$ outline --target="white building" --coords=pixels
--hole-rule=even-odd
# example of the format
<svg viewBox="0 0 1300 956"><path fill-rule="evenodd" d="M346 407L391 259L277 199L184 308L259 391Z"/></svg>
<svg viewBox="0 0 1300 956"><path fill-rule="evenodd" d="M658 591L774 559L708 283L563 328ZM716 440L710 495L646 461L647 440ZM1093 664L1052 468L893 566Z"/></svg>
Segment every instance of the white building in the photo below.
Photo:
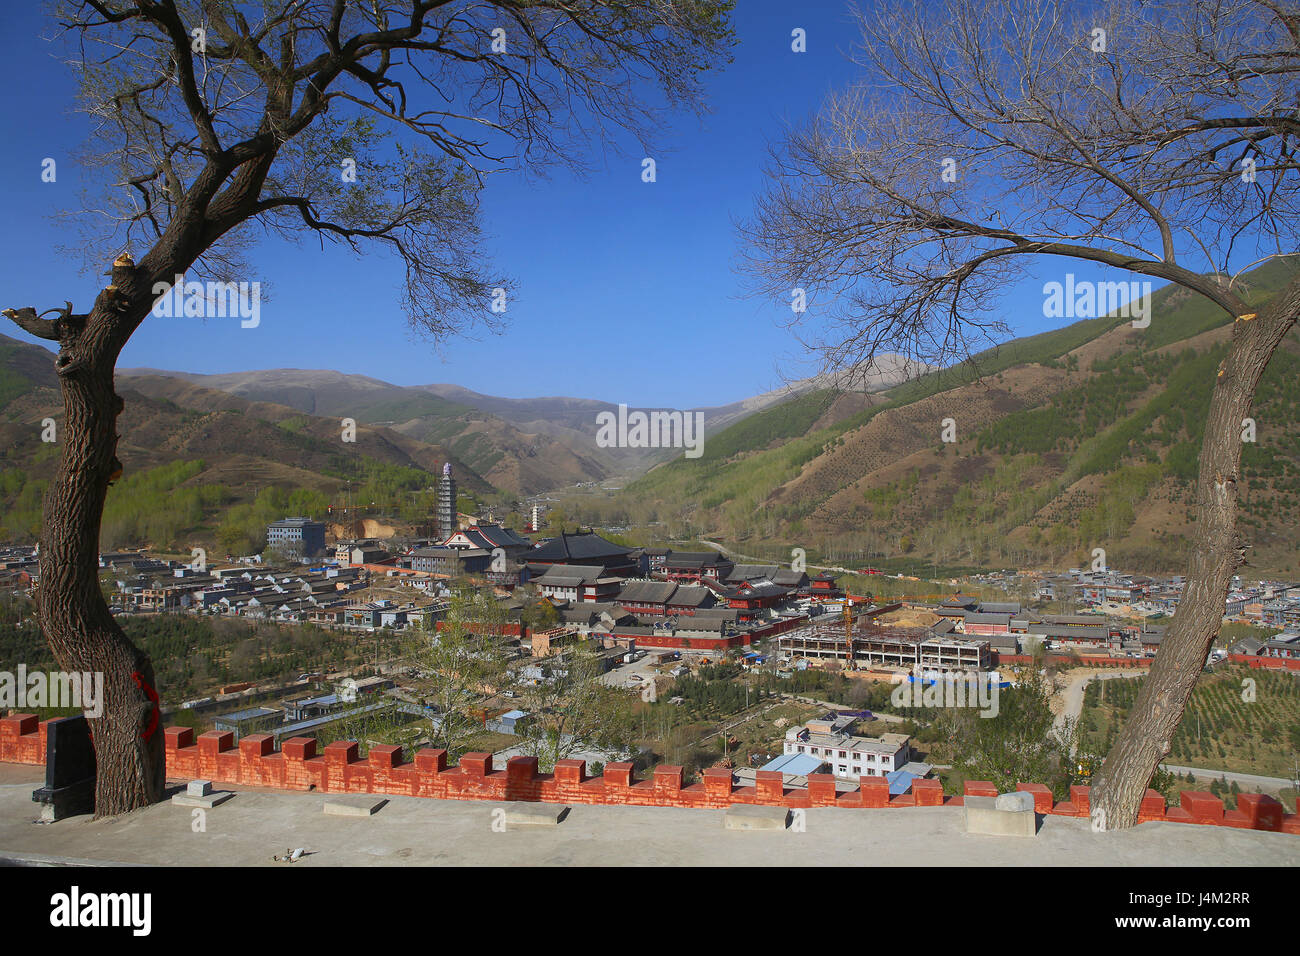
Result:
<svg viewBox="0 0 1300 956"><path fill-rule="evenodd" d="M843 716L810 721L805 725L794 727L787 732L784 747L784 754L807 754L824 760L833 775L840 777L882 776L903 767L911 758L910 736L902 734L887 733L877 738L855 736L851 733L857 718Z"/></svg>

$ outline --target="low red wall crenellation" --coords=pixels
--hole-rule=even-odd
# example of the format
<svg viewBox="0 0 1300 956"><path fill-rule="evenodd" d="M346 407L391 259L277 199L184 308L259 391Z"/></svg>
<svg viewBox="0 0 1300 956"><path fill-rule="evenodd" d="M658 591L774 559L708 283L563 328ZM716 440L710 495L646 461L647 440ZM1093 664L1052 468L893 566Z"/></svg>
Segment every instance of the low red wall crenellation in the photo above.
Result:
<svg viewBox="0 0 1300 956"><path fill-rule="evenodd" d="M830 806L865 808L958 806L965 797L945 797L940 780L914 779L910 793L891 796L885 777L861 776L857 790L840 793L831 774L809 774L807 788L786 789L781 772L756 771L754 786L736 786L730 769L706 768L700 782L685 786L682 766L658 765L648 779L637 780L632 763L609 762L601 776L588 776L584 760L560 760L552 773L539 773L536 757L512 757L498 768L491 753L465 753L458 766L449 766L446 750L424 747L408 762L400 746L374 745L363 759L356 741L335 741L319 752L316 739L298 737L285 740L278 752L270 734L250 734L236 744L232 732L209 731L195 739L192 728L170 727L165 730L166 767L169 778L207 779L223 784L330 793L369 793L445 799L548 802L572 804L658 806L718 809L739 803L801 808ZM1240 794L1237 810L1225 810L1220 798L1210 793L1182 790L1179 806L1166 809L1163 796L1149 789L1142 803L1138 822L1168 821L1300 834L1300 815L1288 815L1277 799L1261 794ZM0 762L45 764L45 724L29 713L0 718ZM1032 793L1037 813L1081 817L1090 816L1089 787L1071 786L1069 800L1056 803L1048 787L1035 783L1019 783L1016 789ZM997 787L988 781L965 781L964 796L997 796Z"/></svg>

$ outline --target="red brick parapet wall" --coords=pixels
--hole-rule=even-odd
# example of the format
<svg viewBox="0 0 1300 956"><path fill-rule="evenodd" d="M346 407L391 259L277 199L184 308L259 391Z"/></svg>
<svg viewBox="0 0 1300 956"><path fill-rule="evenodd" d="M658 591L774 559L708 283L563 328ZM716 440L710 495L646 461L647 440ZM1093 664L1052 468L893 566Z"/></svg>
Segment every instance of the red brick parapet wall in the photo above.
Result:
<svg viewBox="0 0 1300 956"><path fill-rule="evenodd" d="M46 722L40 722L35 715L17 714L12 716L0 719L0 762L44 765L46 758Z"/></svg>
<svg viewBox="0 0 1300 956"><path fill-rule="evenodd" d="M657 766L647 780L636 780L632 763L607 763L603 776L588 776L583 760L559 760L553 773L538 773L536 757L512 757L503 769L494 768L491 753L466 753L457 767L448 766L446 750L425 748L407 763L399 746L373 746L362 760L356 742L336 741L317 754L317 740L299 737L286 740L277 752L271 735L249 734L236 747L233 733L210 731L195 740L192 728L166 728L166 773L173 779L206 779L226 784L329 793L367 793L435 798L721 809L737 803L799 808L822 807L870 808L961 806L964 797L946 797L939 780L915 779L908 794L890 796L886 778L863 776L857 789L838 793L834 776L809 774L807 789L787 789L781 772L757 771L754 786L736 786L730 769L707 768L700 783L684 785L682 766ZM1226 810L1220 798L1207 792L1182 791L1181 806L1167 809L1161 794L1148 789L1138 822L1171 821L1300 834L1300 815L1287 815L1281 803L1267 795L1240 793L1237 810ZM18 715L0 719L0 761L43 765L45 726L34 715ZM1038 813L1089 817L1089 787L1070 787L1070 800L1056 803L1046 785L1021 783L1016 789L1032 793ZM997 788L990 782L966 781L965 796L997 796Z"/></svg>
<svg viewBox="0 0 1300 956"><path fill-rule="evenodd" d="M1280 658L1256 656L1237 654L1228 654L1228 660L1235 663L1244 663L1254 668L1300 670L1300 658Z"/></svg>
<svg viewBox="0 0 1300 956"><path fill-rule="evenodd" d="M1070 666L1104 668L1149 669L1155 658L1112 657L1073 655L1047 654L1043 662ZM991 662L994 666L1008 664L1030 664L1035 659L1030 655L1001 653L994 651L991 655Z"/></svg>
<svg viewBox="0 0 1300 956"><path fill-rule="evenodd" d="M1075 666L1149 669L1155 658L1099 657L1050 654L1044 659L1048 662ZM1229 654L1226 659L1233 663L1242 663L1254 668L1300 671L1300 658L1277 658L1237 654ZM1028 655L992 652L992 665L1032 663L1033 658Z"/></svg>

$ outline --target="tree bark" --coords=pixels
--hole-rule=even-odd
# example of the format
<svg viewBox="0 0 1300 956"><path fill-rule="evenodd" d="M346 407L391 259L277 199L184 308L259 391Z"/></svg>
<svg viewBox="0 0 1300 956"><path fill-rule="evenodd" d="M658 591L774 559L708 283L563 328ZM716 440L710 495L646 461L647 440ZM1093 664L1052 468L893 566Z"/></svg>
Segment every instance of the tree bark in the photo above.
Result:
<svg viewBox="0 0 1300 956"><path fill-rule="evenodd" d="M121 467L116 457L116 419L124 404L114 390L114 367L121 345L140 320L127 310L140 311L141 300L129 269L115 263L114 284L100 294L84 322L65 318L58 338L62 347L56 362L65 409L61 433L62 459L44 498L37 600L40 624L61 670L103 674L103 706L100 717L89 719L96 755L96 817L135 810L161 799L165 777L163 731L159 725L153 669L148 657L131 643L109 612L98 581L99 532L107 489Z"/></svg>
<svg viewBox="0 0 1300 956"><path fill-rule="evenodd" d="M1300 281L1297 277L1256 316L1236 319L1228 354L1221 365L1211 399L1201 450L1197 494L1198 516L1193 536L1189 569L1178 607L1130 716L1105 761L1091 796L1093 829L1101 830L1124 829L1136 825L1142 799L1160 763L1169 753L1173 737L1214 640L1220 630L1232 577L1245 560L1246 544L1235 529L1243 421L1250 414L1256 387L1273 353L1300 316Z"/></svg>

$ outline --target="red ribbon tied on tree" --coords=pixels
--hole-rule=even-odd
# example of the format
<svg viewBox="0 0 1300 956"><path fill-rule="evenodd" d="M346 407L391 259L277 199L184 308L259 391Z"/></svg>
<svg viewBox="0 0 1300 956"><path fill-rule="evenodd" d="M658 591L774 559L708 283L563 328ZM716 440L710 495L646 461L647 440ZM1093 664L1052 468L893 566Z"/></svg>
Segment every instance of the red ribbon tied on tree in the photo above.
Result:
<svg viewBox="0 0 1300 956"><path fill-rule="evenodd" d="M153 704L148 725L140 737L148 741L156 730L159 719L159 695L155 689L145 681L139 672L133 672L132 676L138 686L146 695Z"/></svg>

